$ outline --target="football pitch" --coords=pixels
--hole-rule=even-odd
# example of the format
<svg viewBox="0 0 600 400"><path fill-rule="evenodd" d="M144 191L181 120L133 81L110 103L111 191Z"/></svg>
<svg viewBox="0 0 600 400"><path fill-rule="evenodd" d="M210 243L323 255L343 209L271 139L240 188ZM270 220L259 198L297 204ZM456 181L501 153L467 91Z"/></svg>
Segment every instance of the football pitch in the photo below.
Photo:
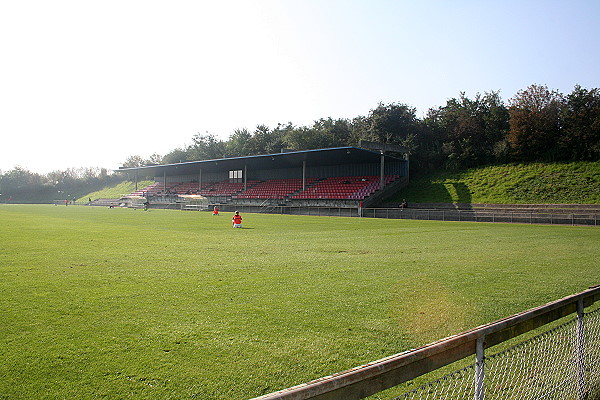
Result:
<svg viewBox="0 0 600 400"><path fill-rule="evenodd" d="M600 282L600 227L554 226L243 214L244 229L231 229L231 213L193 212L37 205L1 205L0 218L0 399L247 399L370 362L581 291Z"/></svg>

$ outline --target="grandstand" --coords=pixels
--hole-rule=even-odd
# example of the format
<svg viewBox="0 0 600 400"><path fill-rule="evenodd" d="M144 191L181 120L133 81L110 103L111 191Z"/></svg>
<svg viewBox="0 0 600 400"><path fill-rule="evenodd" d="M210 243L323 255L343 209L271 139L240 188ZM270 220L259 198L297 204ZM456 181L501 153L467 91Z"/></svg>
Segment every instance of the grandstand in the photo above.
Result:
<svg viewBox="0 0 600 400"><path fill-rule="evenodd" d="M153 177L155 182L146 188L137 188L131 196L145 196L154 207L177 203L182 195L200 195L208 198L210 204L231 205L268 205L311 206L315 205L353 208L375 204L408 183L408 155L404 148L383 146L379 149L369 142L371 148L347 147L288 152L244 157L238 157L132 168L121 168L116 172L127 173L129 178L137 182L139 177Z"/></svg>

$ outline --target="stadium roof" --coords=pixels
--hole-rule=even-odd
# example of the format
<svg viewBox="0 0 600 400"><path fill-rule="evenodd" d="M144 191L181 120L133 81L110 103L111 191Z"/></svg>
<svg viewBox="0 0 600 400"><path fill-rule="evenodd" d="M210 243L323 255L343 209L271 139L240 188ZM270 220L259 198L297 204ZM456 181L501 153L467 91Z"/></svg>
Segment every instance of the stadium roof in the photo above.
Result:
<svg viewBox="0 0 600 400"><path fill-rule="evenodd" d="M381 152L354 147L339 147L335 148L285 152L261 155L186 162L171 164L136 167L127 168L123 167L119 168L116 172L139 172L150 176L171 175L192 175L197 173L201 168L203 172L213 172L227 170L240 170L245 168L257 170L262 169L277 169L301 167L305 160L307 166L319 166L372 163L380 162ZM384 155L386 160L397 161L402 159L388 155Z"/></svg>

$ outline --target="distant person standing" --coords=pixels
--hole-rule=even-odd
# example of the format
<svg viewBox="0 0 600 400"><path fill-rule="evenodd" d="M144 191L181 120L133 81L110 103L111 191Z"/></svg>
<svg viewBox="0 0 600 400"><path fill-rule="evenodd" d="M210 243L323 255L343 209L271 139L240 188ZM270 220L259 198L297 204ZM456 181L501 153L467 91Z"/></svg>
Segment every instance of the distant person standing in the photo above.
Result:
<svg viewBox="0 0 600 400"><path fill-rule="evenodd" d="M235 213L232 219L232 224L233 228L242 228L242 217L239 213L239 211L235 211Z"/></svg>
<svg viewBox="0 0 600 400"><path fill-rule="evenodd" d="M68 206L69 202L68 198L66 201L65 199L65 206Z"/></svg>
<svg viewBox="0 0 600 400"><path fill-rule="evenodd" d="M213 212L212 215L214 216L218 216L219 214L219 210L217 206L214 206Z"/></svg>
<svg viewBox="0 0 600 400"><path fill-rule="evenodd" d="M406 201L406 199L403 199L402 203L401 204L401 208L403 208L403 209L408 207L408 205Z"/></svg>

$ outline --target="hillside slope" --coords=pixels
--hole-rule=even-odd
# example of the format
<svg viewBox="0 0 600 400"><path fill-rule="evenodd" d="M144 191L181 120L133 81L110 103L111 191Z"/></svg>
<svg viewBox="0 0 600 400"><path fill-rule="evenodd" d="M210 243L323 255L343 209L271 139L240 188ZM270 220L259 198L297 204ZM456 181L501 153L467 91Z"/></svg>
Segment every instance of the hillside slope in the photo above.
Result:
<svg viewBox="0 0 600 400"><path fill-rule="evenodd" d="M90 198L94 200L101 198L119 198L127 194L131 193L135 191L135 182L129 181L123 181L116 185L108 187L102 189L85 195L77 199L78 202L86 202ZM147 186L153 183L153 181L139 181L138 184L138 188L142 188Z"/></svg>
<svg viewBox="0 0 600 400"><path fill-rule="evenodd" d="M475 168L458 172L440 171L427 175L411 177L409 186L403 189L387 202L399 202L406 198L409 203L484 203L511 204L600 204L600 161L591 162L514 164Z"/></svg>

